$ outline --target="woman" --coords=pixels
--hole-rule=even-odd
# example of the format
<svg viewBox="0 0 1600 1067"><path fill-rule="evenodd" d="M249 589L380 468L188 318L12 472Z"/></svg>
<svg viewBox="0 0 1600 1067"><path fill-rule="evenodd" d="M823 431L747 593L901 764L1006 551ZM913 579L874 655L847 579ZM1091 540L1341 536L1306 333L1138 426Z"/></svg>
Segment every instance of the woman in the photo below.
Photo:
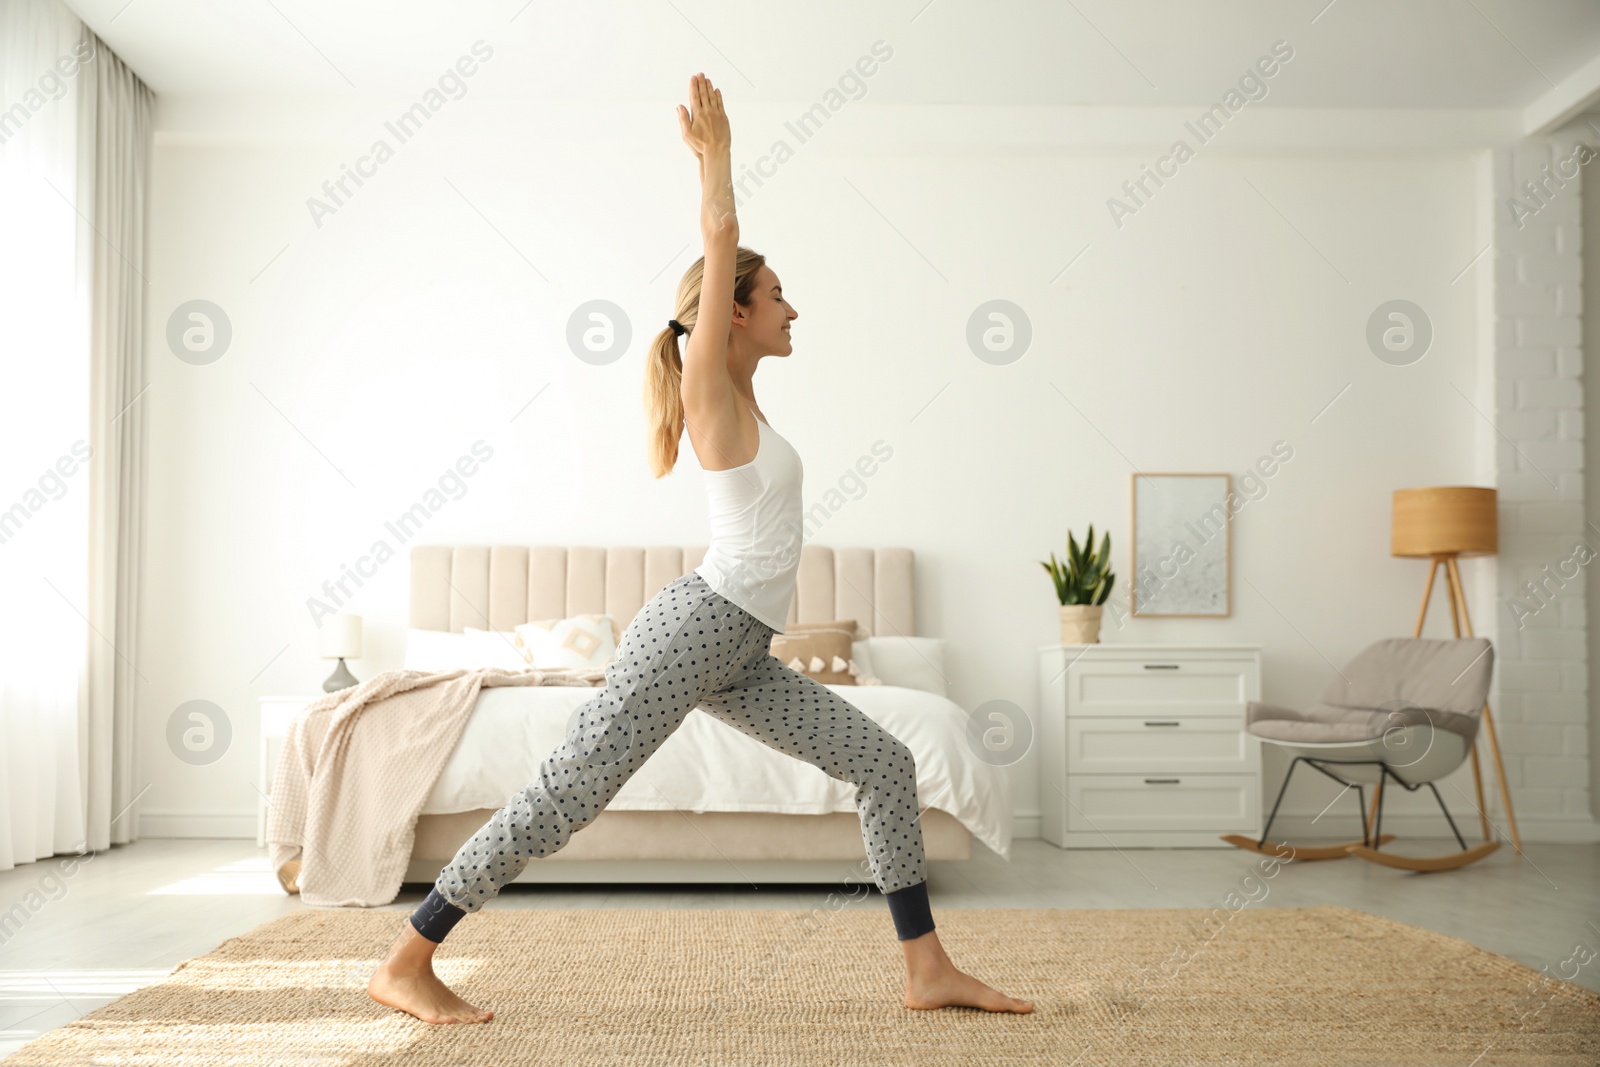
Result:
<svg viewBox="0 0 1600 1067"><path fill-rule="evenodd" d="M568 737L541 765L538 780L513 797L458 851L368 984L372 998L431 1023L484 1022L494 1015L459 998L432 973L432 954L457 921L480 908L534 858L552 855L603 809L617 791L696 706L776 749L819 766L832 777L853 782L873 878L884 893L906 963L905 1006L919 1010L956 1005L1027 1014L1033 1004L1006 996L955 968L938 941L928 903L913 758L905 746L824 685L783 665L769 650L773 633L783 631L795 584L801 523L801 464L798 455L758 412L751 383L760 357L791 353L790 324L797 316L762 257L740 246L731 182L730 133L719 90L699 73L689 83L693 112L677 108L683 138L700 160L704 254L678 286L677 313L653 344L645 396L656 421L651 463L657 478L673 469L684 428L706 476L713 534L703 564L667 585L634 617L606 671L607 687L579 709ZM677 338L690 337L680 361Z"/></svg>

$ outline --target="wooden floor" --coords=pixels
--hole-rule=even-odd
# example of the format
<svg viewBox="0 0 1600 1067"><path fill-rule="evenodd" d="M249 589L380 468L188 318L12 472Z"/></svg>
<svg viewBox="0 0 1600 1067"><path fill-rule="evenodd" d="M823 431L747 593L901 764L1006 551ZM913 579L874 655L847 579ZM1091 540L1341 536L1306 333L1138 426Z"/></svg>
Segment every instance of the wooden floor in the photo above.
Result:
<svg viewBox="0 0 1600 1067"><path fill-rule="evenodd" d="M1339 904L1453 935L1557 975L1577 943L1600 947L1600 845L1530 844L1522 857L1507 847L1472 867L1452 872L1414 875L1352 859L1285 864L1272 879L1259 879L1261 857L1236 850L1060 850L1037 839L1016 841L1009 864L975 843L971 863L931 863L929 883L937 920L939 907L1098 908L1153 907L1238 908ZM303 905L282 893L254 843L231 840L146 840L95 855L69 878L55 880L48 861L0 873L0 912L12 908L0 942L0 1059L35 1037L166 975L178 962L206 953L223 940ZM826 906L830 888L732 885L668 890L634 887L509 887L490 907L809 908ZM409 886L394 905L396 932L427 887ZM1428 855L1449 850L1454 842L1409 840L1406 851ZM1576 981L1600 991L1600 959L1580 969ZM876 894L853 906L884 909L885 937L893 936L884 902Z"/></svg>

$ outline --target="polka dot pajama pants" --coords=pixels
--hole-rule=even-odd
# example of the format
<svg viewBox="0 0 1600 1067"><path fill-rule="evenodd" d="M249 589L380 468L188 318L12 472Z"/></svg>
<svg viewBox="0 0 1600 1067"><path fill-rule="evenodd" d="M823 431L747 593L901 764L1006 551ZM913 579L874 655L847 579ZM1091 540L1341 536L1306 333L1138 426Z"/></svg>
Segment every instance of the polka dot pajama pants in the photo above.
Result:
<svg viewBox="0 0 1600 1067"><path fill-rule="evenodd" d="M856 802L873 879L885 894L916 887L925 898L925 868L913 756L906 746L825 685L787 667L770 652L771 628L710 588L703 577L693 571L667 584L640 612L623 635L614 660L606 667L606 688L578 709L569 735L540 765L537 779L496 812L439 873L434 894L466 914L478 910L533 859L550 856L595 817L696 706L755 739L857 786Z"/></svg>

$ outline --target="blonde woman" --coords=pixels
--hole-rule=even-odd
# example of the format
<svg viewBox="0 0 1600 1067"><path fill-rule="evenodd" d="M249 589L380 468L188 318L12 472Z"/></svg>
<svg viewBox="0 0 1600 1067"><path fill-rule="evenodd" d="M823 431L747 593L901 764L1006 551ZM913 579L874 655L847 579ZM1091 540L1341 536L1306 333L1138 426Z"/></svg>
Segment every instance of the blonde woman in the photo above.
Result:
<svg viewBox="0 0 1600 1067"><path fill-rule="evenodd" d="M541 765L537 780L509 800L456 854L368 984L372 998L431 1023L486 1022L494 1015L458 997L432 972L433 953L457 921L478 910L533 859L550 856L597 816L625 782L697 706L730 726L855 786L867 858L884 897L905 959L904 1005L915 1010L965 1005L998 1012L1031 1013L1033 1004L1002 994L955 967L940 945L929 906L913 757L907 747L826 686L787 667L769 651L773 634L784 630L794 589L802 524L800 456L760 413L752 383L760 358L791 353L790 327L797 315L763 256L741 247L731 183L730 132L720 93L701 73L690 81L691 108L677 108L682 137L700 161L704 256L688 269L677 290L676 314L651 345L645 399L652 423L651 469L658 478L673 470L684 430L706 477L712 535L702 564L666 585L632 620L606 670L607 687L579 709L569 735Z"/></svg>

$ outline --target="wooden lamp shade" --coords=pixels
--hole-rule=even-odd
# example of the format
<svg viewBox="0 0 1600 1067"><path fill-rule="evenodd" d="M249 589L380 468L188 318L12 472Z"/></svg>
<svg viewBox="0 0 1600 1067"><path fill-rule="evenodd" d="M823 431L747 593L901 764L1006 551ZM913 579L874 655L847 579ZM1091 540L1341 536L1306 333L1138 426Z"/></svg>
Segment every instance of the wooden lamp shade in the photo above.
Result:
<svg viewBox="0 0 1600 1067"><path fill-rule="evenodd" d="M1497 552L1497 491L1493 488L1466 486L1444 486L1397 490L1393 491L1391 556L1425 558L1444 556L1467 557L1493 555Z"/></svg>

